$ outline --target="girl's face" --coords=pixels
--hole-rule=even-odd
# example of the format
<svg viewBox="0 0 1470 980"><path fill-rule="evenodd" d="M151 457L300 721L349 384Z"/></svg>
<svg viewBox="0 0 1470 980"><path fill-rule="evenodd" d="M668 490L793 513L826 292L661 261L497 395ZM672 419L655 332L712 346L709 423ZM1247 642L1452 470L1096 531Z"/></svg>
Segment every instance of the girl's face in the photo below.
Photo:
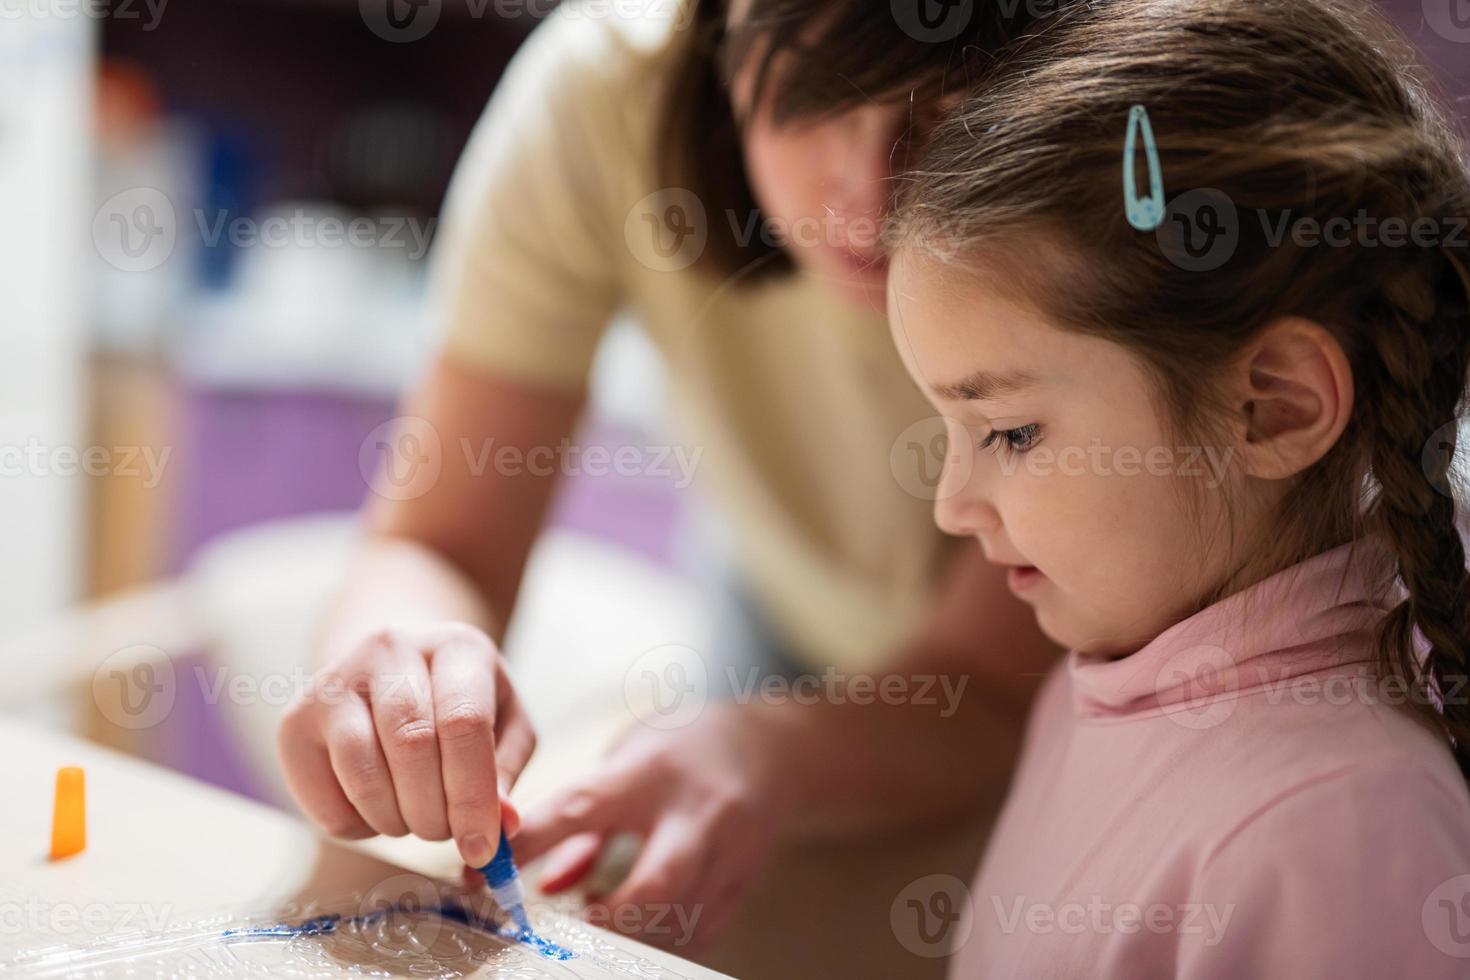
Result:
<svg viewBox="0 0 1470 980"><path fill-rule="evenodd" d="M799 267L828 281L838 293L855 303L883 309L887 268L879 246L895 164L903 161L906 139L913 137L914 115L907 103L884 102L868 103L835 117L814 121L792 120L778 127L772 120L768 93L759 105L753 104L756 67L762 57L756 50L731 79L732 107L742 126L745 171L769 232L778 236ZM774 60L766 93L777 83L792 54L785 52ZM750 215L722 216L739 222L743 233Z"/></svg>
<svg viewBox="0 0 1470 980"><path fill-rule="evenodd" d="M1226 538L1221 483L1231 478L1235 453L1229 446L1194 447L1177 444L1152 396L1154 385L1134 356L1115 343L1058 328L972 275L908 248L895 257L887 296L891 331L909 373L945 420L949 443L935 507L936 522L944 532L975 537L992 563L1008 566L1011 590L1035 607L1039 624L1052 639L1071 648L1116 655L1135 650L1193 611L1199 596L1229 579L1237 550Z"/></svg>

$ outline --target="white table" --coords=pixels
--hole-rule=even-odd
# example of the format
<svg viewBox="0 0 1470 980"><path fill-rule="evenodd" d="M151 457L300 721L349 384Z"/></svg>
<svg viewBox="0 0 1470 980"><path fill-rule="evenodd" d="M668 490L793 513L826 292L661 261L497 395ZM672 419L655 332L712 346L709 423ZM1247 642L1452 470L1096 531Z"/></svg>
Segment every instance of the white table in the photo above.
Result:
<svg viewBox="0 0 1470 980"><path fill-rule="evenodd" d="M358 847L328 840L284 813L87 742L0 718L0 770L6 781L5 806L0 807L0 973L10 964L20 976L456 976L532 978L715 978L718 974L665 953L540 908L531 909L539 933L578 954L564 961L553 960L510 940L415 909L433 905L453 887L374 857ZM87 847L79 854L53 863L48 856L55 773L63 765L80 765L87 774ZM320 935L220 938L228 928L299 925L329 911L345 917Z"/></svg>

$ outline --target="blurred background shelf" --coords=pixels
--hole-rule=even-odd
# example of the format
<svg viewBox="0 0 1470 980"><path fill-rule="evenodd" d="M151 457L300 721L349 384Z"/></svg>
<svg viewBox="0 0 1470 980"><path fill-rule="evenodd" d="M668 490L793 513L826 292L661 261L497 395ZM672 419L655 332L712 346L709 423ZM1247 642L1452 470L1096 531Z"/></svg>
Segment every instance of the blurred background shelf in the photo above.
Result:
<svg viewBox="0 0 1470 980"><path fill-rule="evenodd" d="M108 475L91 486L92 543L85 580L93 596L177 572L212 538L258 521L356 507L366 490L355 455L363 437L392 415L396 398L423 364L431 343L422 319L426 253L452 167L506 63L547 4L497 2L404 4L400 14L439 17L444 23L412 43L396 43L375 33L368 5L324 0L220 0L206 4L170 4L156 18L140 3L136 17L101 20L97 128L97 202L156 189L173 212L178 235L165 258L149 269L104 250L98 266L88 376L96 441L172 450L163 480L156 488ZM327 247L312 241L266 247L230 241L233 221L247 230L265 230L272 220L317 228L369 221L381 240L379 248ZM652 357L624 332L620 373L641 360L624 392L660 390ZM634 437L659 408L646 398L642 407L610 423L594 410L588 422L613 441ZM585 523L592 511L572 490L567 512ZM639 540L645 553L664 546Z"/></svg>
<svg viewBox="0 0 1470 980"><path fill-rule="evenodd" d="M92 162L93 240L77 281L87 287L78 366L88 408L77 442L137 450L139 465L84 480L86 524L76 592L92 609L137 608L134 597L167 587L182 621L160 650L180 676L205 668L258 678L304 669L312 626L349 560L354 512L370 490L359 451L424 365L434 345L426 304L427 254L454 162L510 57L546 4L435 4L437 27L411 44L384 40L364 5L316 0L224 0L188 5L174 1L153 22L146 4L95 24L95 125L84 134ZM573 672L596 703L618 703L617 685L593 682L619 661L609 646L628 627L666 643L700 623L679 556L690 515L670 478L579 473L562 480L548 519L554 544L538 550L523 606L512 625L507 650L563 648L543 665ZM227 787L284 805L271 754L278 703L254 712L186 696L163 725L132 733L83 695L74 722L93 737ZM667 443L662 367L634 323L620 320L607 331L578 440L609 448ZM543 596L573 593L607 614L568 621ZM320 230L367 222L371 242L331 244ZM89 643L123 644L140 620L125 617L119 632L88 632ZM0 656L22 657L39 642L24 634ZM624 587L597 590L593 568ZM110 651L96 647L82 662L100 664ZM145 234L165 222L172 236ZM561 700L581 705L573 685Z"/></svg>

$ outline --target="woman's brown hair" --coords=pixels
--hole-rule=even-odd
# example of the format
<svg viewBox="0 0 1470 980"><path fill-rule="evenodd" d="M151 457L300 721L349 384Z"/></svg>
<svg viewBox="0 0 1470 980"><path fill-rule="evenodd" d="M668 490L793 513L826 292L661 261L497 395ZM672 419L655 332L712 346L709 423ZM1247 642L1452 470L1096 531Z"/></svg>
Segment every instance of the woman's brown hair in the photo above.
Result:
<svg viewBox="0 0 1470 980"><path fill-rule="evenodd" d="M678 39L662 117L660 159L655 161L662 186L692 190L710 216L709 238L701 260L714 275L742 275L749 281L791 270L790 256L759 234L742 239L736 232L759 212L745 175L739 125L732 112L729 88L734 69L749 57L757 57L756 90L768 94L776 123L794 125L833 117L868 99L911 100L916 104L936 103L945 91L963 91L994 59L994 53L1019 36L1037 14L1065 0L981 0L944 9L953 22L929 30L920 15L930 0L894 0L876 5L869 0L745 0L732 26L731 0L685 0L694 9L685 36ZM787 71L772 73L772 62L785 51L798 54Z"/></svg>
<svg viewBox="0 0 1470 980"><path fill-rule="evenodd" d="M1466 689L1470 583L1450 482L1452 457L1470 366L1470 183L1458 131L1438 109L1391 29L1366 7L1326 0L1091 0L1042 22L930 138L927 157L907 188L894 239L900 248L938 245L1040 287L1028 291L1033 303L1064 327L1119 342L1133 351L1157 379L1161 396L1180 431L1203 433L1220 408L1209 383L1268 323L1285 316L1307 317L1331 329L1352 364L1356 399L1347 429L1325 458L1295 479L1260 564L1270 572L1371 533L1388 542L1402 589L1377 633L1380 673L1427 695L1408 700L1416 714L1452 739L1461 768L1470 776L1470 690ZM1167 210L1157 231L1140 231L1125 217L1123 142L1135 105L1146 110L1157 147ZM1060 244L1066 270L1036 266L1025 250L1039 240ZM1134 167L1137 188L1150 187L1142 138ZM1299 232L1308 220L1335 230L1330 243Z"/></svg>

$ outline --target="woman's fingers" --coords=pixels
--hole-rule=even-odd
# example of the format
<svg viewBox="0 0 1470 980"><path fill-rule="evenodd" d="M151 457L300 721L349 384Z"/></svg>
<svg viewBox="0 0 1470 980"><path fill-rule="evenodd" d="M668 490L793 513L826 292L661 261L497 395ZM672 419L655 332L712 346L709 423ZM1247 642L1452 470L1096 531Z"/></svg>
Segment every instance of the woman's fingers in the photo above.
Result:
<svg viewBox="0 0 1470 980"><path fill-rule="evenodd" d="M706 861L709 828L703 821L676 811L661 819L647 839L627 877L606 899L613 921L631 924L630 933L646 932L653 921L663 922L671 911L691 914L695 897L694 886Z"/></svg>
<svg viewBox="0 0 1470 980"><path fill-rule="evenodd" d="M702 949L726 930L740 906L740 901L748 890L749 882L731 882L722 890L710 894L708 900L695 907L694 913L682 921L690 923L686 935L680 935L674 945L686 953Z"/></svg>
<svg viewBox="0 0 1470 980"><path fill-rule="evenodd" d="M410 832L432 841L454 837L467 865L482 866L494 857L502 823L508 836L518 833L521 815L505 796L535 749L535 732L506 674L494 643L480 630L466 623L428 623L388 626L369 637L320 678L336 682L330 697L315 696L292 707L280 729L280 753L290 787L311 819L338 836L401 835Z"/></svg>
<svg viewBox="0 0 1470 980"><path fill-rule="evenodd" d="M660 793L645 781L647 771L635 766L617 763L610 759L605 769L590 777L565 789L524 815L516 844L518 859L528 863L543 855L558 843L574 835L590 832L603 833L622 830L640 831L652 824L662 805Z"/></svg>
<svg viewBox="0 0 1470 980"><path fill-rule="evenodd" d="M377 832L391 836L403 836L408 829L399 810L388 766L376 734L368 703L357 693L347 693L324 714L324 735L333 773L344 794L364 820Z"/></svg>
<svg viewBox="0 0 1470 980"><path fill-rule="evenodd" d="M429 665L433 694L433 712L437 732L448 826L467 865L481 867L494 857L500 830L500 801L496 765L496 684L492 667L493 651L467 640L451 640L436 648Z"/></svg>
<svg viewBox="0 0 1470 980"><path fill-rule="evenodd" d="M714 839L729 841L729 846L711 850L710 857L693 889L697 901L679 921L689 923L688 935L680 938L687 951L702 948L725 930L765 862L763 849L745 846L736 814L728 814L716 819L715 825L705 830Z"/></svg>
<svg viewBox="0 0 1470 980"><path fill-rule="evenodd" d="M600 833L590 832L572 835L551 851L541 869L537 886L547 895L559 893L577 884L593 869L606 838Z"/></svg>
<svg viewBox="0 0 1470 980"><path fill-rule="evenodd" d="M450 835L445 813L445 788L441 779L440 748L436 730L436 712L432 697L429 671L422 652L400 642L391 641L377 654L368 686L375 727L392 781L397 806L410 832L428 840L444 840Z"/></svg>
<svg viewBox="0 0 1470 980"><path fill-rule="evenodd" d="M337 780L319 727L318 716L321 706L313 702L305 702L292 709L283 720L278 737L278 749L288 787L308 817L335 836L352 839L367 838L375 833L347 798Z"/></svg>
<svg viewBox="0 0 1470 980"><path fill-rule="evenodd" d="M505 792L503 786L499 804L500 810L499 814L502 826L508 838L515 839L519 833L521 822L521 818L518 806L514 802Z"/></svg>

